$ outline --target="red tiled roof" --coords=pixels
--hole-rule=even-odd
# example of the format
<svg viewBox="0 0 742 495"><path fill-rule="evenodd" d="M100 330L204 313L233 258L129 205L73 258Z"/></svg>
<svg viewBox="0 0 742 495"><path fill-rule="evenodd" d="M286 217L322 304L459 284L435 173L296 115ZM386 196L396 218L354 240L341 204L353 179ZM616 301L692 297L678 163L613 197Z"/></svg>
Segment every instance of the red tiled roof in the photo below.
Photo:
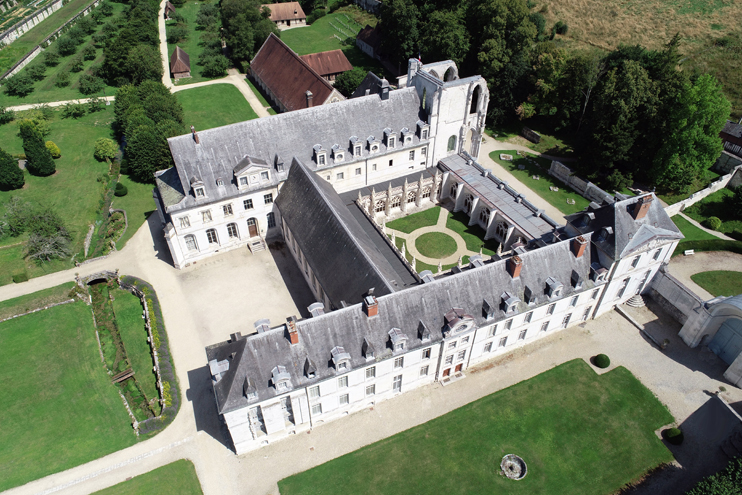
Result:
<svg viewBox="0 0 742 495"><path fill-rule="evenodd" d="M333 87L276 36L275 34L271 33L251 62L250 69L253 75L263 81L277 99L289 110L297 110L307 107L305 91L311 91L313 95L313 105L320 105L324 103L333 91Z"/></svg>
<svg viewBox="0 0 742 495"><path fill-rule="evenodd" d="M305 19L306 15L298 2L287 2L285 3L264 4L260 7L267 7L271 10L270 20L274 22L299 19Z"/></svg>
<svg viewBox="0 0 742 495"><path fill-rule="evenodd" d="M344 72L354 69L340 48L335 50L305 55L299 57L303 60L313 69L322 76Z"/></svg>
<svg viewBox="0 0 742 495"><path fill-rule="evenodd" d="M178 46L176 46L176 49L171 56L170 63L170 69L171 73L175 73L190 72L190 62L189 55Z"/></svg>
<svg viewBox="0 0 742 495"><path fill-rule="evenodd" d="M372 27L370 25L366 25L366 27L361 30L357 36L356 39L364 42L370 46L376 51L380 46L381 41L381 37L380 30Z"/></svg>

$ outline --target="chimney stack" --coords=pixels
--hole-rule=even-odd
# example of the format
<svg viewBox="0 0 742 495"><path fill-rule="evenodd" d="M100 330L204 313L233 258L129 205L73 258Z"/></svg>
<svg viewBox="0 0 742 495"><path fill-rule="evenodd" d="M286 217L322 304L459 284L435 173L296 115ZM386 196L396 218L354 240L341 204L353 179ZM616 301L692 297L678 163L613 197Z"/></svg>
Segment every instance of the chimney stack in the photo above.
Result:
<svg viewBox="0 0 742 495"><path fill-rule="evenodd" d="M195 128L192 124L191 129L192 135L194 140L196 144L199 144L199 138L195 130Z"/></svg>
<svg viewBox="0 0 742 495"><path fill-rule="evenodd" d="M522 260L519 256L515 255L508 259L507 268L512 278L518 278L520 274L522 267Z"/></svg>
<svg viewBox="0 0 742 495"><path fill-rule="evenodd" d="M636 221L645 217L651 205L653 198L651 195L645 195L647 196L640 197L634 205L633 212L633 216Z"/></svg>
<svg viewBox="0 0 742 495"><path fill-rule="evenodd" d="M311 91L307 90L305 94L306 96L307 108L311 108L313 105L313 94Z"/></svg>
<svg viewBox="0 0 742 495"><path fill-rule="evenodd" d="M296 325L297 320L296 316L292 316L287 318L286 326L288 331L290 341L293 346L299 343L299 339L298 332Z"/></svg>
<svg viewBox="0 0 742 495"><path fill-rule="evenodd" d="M378 304L377 300L374 295L374 288L371 288L368 293L363 299L363 310L367 317L373 317L378 315Z"/></svg>
<svg viewBox="0 0 742 495"><path fill-rule="evenodd" d="M572 253L574 254L575 258L580 258L584 253L587 243L586 239L581 236L572 239L571 246Z"/></svg>

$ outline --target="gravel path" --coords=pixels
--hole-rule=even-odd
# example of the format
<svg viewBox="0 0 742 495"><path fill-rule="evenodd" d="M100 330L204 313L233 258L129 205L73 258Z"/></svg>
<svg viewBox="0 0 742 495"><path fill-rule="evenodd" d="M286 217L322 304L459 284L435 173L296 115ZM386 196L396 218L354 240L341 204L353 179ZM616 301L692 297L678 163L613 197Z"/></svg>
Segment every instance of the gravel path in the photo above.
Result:
<svg viewBox="0 0 742 495"><path fill-rule="evenodd" d="M722 270L742 272L742 254L733 253L724 251L717 251L715 252L699 252L689 256L679 255L672 258L669 264L669 272L672 275L697 294L704 300L708 300L715 297L691 280L691 276L701 272Z"/></svg>

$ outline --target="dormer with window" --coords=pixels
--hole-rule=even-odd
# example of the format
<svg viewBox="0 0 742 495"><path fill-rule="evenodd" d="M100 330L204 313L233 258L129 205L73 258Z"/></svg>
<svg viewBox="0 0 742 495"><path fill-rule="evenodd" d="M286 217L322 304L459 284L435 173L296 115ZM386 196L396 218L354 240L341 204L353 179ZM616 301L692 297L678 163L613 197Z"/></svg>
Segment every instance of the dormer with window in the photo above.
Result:
<svg viewBox="0 0 742 495"><path fill-rule="evenodd" d="M367 142L369 151L369 153L374 154L379 152L380 146L380 142L372 135L367 138Z"/></svg>
<svg viewBox="0 0 742 495"><path fill-rule="evenodd" d="M285 166L283 161L276 153L274 161L274 167L276 171L280 173L285 171Z"/></svg>
<svg viewBox="0 0 742 495"><path fill-rule="evenodd" d="M216 185L220 187L224 186L224 181L220 176L216 181Z"/></svg>
<svg viewBox="0 0 742 495"><path fill-rule="evenodd" d="M418 336L422 342L429 342L431 339L431 333L430 331L422 321L419 321L418 332Z"/></svg>
<svg viewBox="0 0 742 495"><path fill-rule="evenodd" d="M362 353L366 360L371 360L375 358L375 350L371 343L369 342L368 338L364 338L364 341L362 345Z"/></svg>
<svg viewBox="0 0 742 495"><path fill-rule="evenodd" d="M571 276L571 284L573 288L577 289L581 289L583 285L583 279L579 273L577 271L573 270Z"/></svg>
<svg viewBox="0 0 742 495"><path fill-rule="evenodd" d="M536 295L535 293L530 287L526 286L524 290L524 301L527 305L531 305L536 303Z"/></svg>
<svg viewBox="0 0 742 495"><path fill-rule="evenodd" d="M605 227L604 227L599 231L598 238L599 241L608 241L610 236L613 234L613 228L609 226Z"/></svg>
<svg viewBox="0 0 742 495"><path fill-rule="evenodd" d="M239 189L243 190L253 185L257 185L261 182L265 182L270 180L270 171L271 166L264 160L245 155L243 159L234 167L233 171L236 183Z"/></svg>
<svg viewBox="0 0 742 495"><path fill-rule="evenodd" d="M317 368L316 367L312 361L307 357L304 364L304 372L305 376L309 379L312 379L316 377Z"/></svg>
<svg viewBox="0 0 742 495"><path fill-rule="evenodd" d="M396 136L394 132L393 132L391 128L385 128L384 131L384 139L387 149L391 149L395 148L396 142Z"/></svg>
<svg viewBox="0 0 742 495"><path fill-rule="evenodd" d="M351 366L350 361L350 354L345 351L344 347L336 346L331 351L332 358L333 364L337 372L344 372L349 371Z"/></svg>
<svg viewBox="0 0 742 495"><path fill-rule="evenodd" d="M343 161L345 152L341 148L338 144L334 144L332 147L331 151L333 160L337 163Z"/></svg>
<svg viewBox="0 0 742 495"><path fill-rule="evenodd" d="M495 306L485 299L484 298L482 306L482 314L484 318L488 321L494 319L497 308Z"/></svg>
<svg viewBox="0 0 742 495"><path fill-rule="evenodd" d="M258 399L258 394L257 389L253 380L246 376L243 386L243 395L247 398L248 402Z"/></svg>
<svg viewBox="0 0 742 495"><path fill-rule="evenodd" d="M401 131L403 146L408 146L412 144L413 142L413 133L406 127L402 127Z"/></svg>
<svg viewBox="0 0 742 495"><path fill-rule="evenodd" d="M194 197L198 200L206 199L207 198L205 185L202 180L194 176L190 180L190 184L193 191Z"/></svg>
<svg viewBox="0 0 742 495"><path fill-rule="evenodd" d="M271 381L276 391L280 393L287 391L293 388L291 382L291 377L287 370L285 366L280 365L273 368Z"/></svg>
<svg viewBox="0 0 742 495"><path fill-rule="evenodd" d="M474 319L471 315L464 313L464 310L460 308L453 308L443 316L445 323L443 331L447 338L450 334L456 334L468 331L474 327Z"/></svg>
<svg viewBox="0 0 742 495"><path fill-rule="evenodd" d="M215 384L219 382L224 374L229 370L229 361L226 359L220 361L216 359L212 359L209 363L210 372L212 376L212 382Z"/></svg>
<svg viewBox="0 0 742 495"><path fill-rule="evenodd" d="M406 347L407 340L407 336L398 328L393 328L388 332L390 339L391 345L394 352L404 351Z"/></svg>
<svg viewBox="0 0 742 495"><path fill-rule="evenodd" d="M421 120L417 120L418 135L421 141L429 139L430 133L430 126L425 122Z"/></svg>
<svg viewBox="0 0 742 495"><path fill-rule="evenodd" d="M590 276L592 281L596 283L601 283L605 281L608 271L605 267L602 267L599 263L595 262L591 264L591 272Z"/></svg>
<svg viewBox="0 0 742 495"><path fill-rule="evenodd" d="M319 144L313 145L314 155L314 159L318 167L319 166L323 166L327 165L327 151Z"/></svg>
<svg viewBox="0 0 742 495"><path fill-rule="evenodd" d="M350 148L355 158L358 158L362 156L362 151L363 147L362 142L357 136L352 136L350 139Z"/></svg>
<svg viewBox="0 0 742 495"><path fill-rule="evenodd" d="M548 277L546 280L546 285L545 292L549 298L557 298L561 297L563 290L564 285L553 277Z"/></svg>
<svg viewBox="0 0 742 495"><path fill-rule="evenodd" d="M519 298L507 291L502 293L501 297L502 301L502 308L505 313L511 313L516 311L518 303L521 302Z"/></svg>

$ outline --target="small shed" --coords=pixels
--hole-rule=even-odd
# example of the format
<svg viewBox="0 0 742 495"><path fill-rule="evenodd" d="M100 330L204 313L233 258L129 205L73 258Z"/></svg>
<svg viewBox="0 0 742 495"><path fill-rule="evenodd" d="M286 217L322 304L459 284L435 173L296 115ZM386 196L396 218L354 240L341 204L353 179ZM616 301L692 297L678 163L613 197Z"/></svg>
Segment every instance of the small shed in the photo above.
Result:
<svg viewBox="0 0 742 495"><path fill-rule="evenodd" d="M190 70L190 62L189 55L178 46L177 45L175 50L171 56L170 63L170 68L171 76L176 79L191 77Z"/></svg>
<svg viewBox="0 0 742 495"><path fill-rule="evenodd" d="M270 20L274 22L279 30L284 30L293 27L297 27L306 26L306 16L301 6L298 2L286 2L282 3L264 4L260 7L266 7L271 11Z"/></svg>
<svg viewBox="0 0 742 495"><path fill-rule="evenodd" d="M173 14L177 11L176 10L173 4L169 1L167 1L165 5L164 14L165 21L170 19L172 14Z"/></svg>

